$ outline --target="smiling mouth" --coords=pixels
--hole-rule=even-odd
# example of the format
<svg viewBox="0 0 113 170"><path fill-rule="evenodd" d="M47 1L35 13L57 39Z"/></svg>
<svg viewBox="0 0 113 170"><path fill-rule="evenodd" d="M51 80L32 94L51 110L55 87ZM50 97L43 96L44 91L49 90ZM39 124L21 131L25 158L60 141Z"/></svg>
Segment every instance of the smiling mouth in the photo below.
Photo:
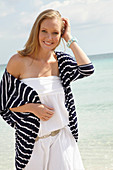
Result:
<svg viewBox="0 0 113 170"><path fill-rule="evenodd" d="M44 44L48 45L52 45L53 43L43 41L44 43Z"/></svg>

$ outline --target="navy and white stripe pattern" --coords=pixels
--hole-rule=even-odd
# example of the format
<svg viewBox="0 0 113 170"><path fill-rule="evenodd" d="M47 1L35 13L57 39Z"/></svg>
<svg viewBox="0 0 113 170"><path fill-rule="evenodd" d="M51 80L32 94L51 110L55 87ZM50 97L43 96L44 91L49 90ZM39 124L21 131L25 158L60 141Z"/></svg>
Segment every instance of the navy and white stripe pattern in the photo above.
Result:
<svg viewBox="0 0 113 170"><path fill-rule="evenodd" d="M13 76L5 70L5 71L2 78L0 86L0 114L6 122L15 128L16 144L15 143L16 150L15 165L17 170L21 170L25 167L29 160L31 156L33 149L35 141L36 136L37 137L40 126L40 119L35 116L35 115L31 113L15 112L9 110L9 108L17 107L28 103L41 103L37 92L32 88ZM86 65L78 66L76 62L70 55L60 52L56 52L57 57L58 61L59 75L65 94L65 105L69 113L69 126L72 133L76 141L77 141L78 137L78 127L76 113L74 101L70 85L71 82L76 80L90 75L94 72L94 68L92 64L92 63Z"/></svg>

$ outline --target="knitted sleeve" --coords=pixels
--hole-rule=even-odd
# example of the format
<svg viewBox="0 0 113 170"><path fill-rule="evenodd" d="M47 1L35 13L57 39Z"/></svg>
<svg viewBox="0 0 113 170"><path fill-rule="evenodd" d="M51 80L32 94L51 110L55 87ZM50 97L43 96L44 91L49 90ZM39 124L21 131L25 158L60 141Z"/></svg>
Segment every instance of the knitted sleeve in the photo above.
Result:
<svg viewBox="0 0 113 170"><path fill-rule="evenodd" d="M17 107L23 105L27 103L33 103L40 102L38 95L33 89L22 82L13 76L5 70L5 71L1 80L0 87L0 114L5 121L13 127L14 127L16 123L22 119L23 119L27 116L31 114L33 115L32 113L28 113L14 112L9 109L10 108Z"/></svg>
<svg viewBox="0 0 113 170"><path fill-rule="evenodd" d="M60 54L59 65L59 69L62 76L61 75L62 79L63 79L69 82L69 83L78 79L80 79L84 77L89 76L94 72L94 67L92 63L82 65L78 66L76 61L69 55L64 53L62 53Z"/></svg>

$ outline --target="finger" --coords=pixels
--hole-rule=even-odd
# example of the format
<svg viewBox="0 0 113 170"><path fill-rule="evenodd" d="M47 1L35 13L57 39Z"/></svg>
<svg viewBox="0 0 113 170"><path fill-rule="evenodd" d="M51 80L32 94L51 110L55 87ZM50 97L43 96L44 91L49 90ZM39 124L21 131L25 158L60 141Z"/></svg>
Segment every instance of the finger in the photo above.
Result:
<svg viewBox="0 0 113 170"><path fill-rule="evenodd" d="M41 119L41 120L46 121L50 119L51 118L44 117L42 118Z"/></svg>
<svg viewBox="0 0 113 170"><path fill-rule="evenodd" d="M52 117L45 116L44 118L47 120L48 120Z"/></svg>
<svg viewBox="0 0 113 170"><path fill-rule="evenodd" d="M48 121L44 118L41 118L42 121Z"/></svg>
<svg viewBox="0 0 113 170"><path fill-rule="evenodd" d="M54 108L48 107L50 106L45 106L48 114L53 115L54 113Z"/></svg>
<svg viewBox="0 0 113 170"><path fill-rule="evenodd" d="M47 109L52 110L53 110L55 109L46 105L44 105Z"/></svg>
<svg viewBox="0 0 113 170"><path fill-rule="evenodd" d="M62 20L65 24L69 23L69 19L67 18L62 18Z"/></svg>
<svg viewBox="0 0 113 170"><path fill-rule="evenodd" d="M46 113L43 117L48 119L52 117L52 114Z"/></svg>
<svg viewBox="0 0 113 170"><path fill-rule="evenodd" d="M54 111L47 109L47 114L51 116L54 114Z"/></svg>

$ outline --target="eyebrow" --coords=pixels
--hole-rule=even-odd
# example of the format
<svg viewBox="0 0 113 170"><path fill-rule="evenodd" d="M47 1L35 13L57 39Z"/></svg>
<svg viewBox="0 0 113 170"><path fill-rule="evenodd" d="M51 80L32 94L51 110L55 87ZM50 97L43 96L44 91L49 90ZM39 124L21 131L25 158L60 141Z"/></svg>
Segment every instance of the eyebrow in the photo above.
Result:
<svg viewBox="0 0 113 170"><path fill-rule="evenodd" d="M41 29L47 29L45 27L41 27Z"/></svg>
<svg viewBox="0 0 113 170"><path fill-rule="evenodd" d="M45 27L40 27L40 29L47 29L45 30L49 29ZM58 29L54 29L54 31L58 31Z"/></svg>

